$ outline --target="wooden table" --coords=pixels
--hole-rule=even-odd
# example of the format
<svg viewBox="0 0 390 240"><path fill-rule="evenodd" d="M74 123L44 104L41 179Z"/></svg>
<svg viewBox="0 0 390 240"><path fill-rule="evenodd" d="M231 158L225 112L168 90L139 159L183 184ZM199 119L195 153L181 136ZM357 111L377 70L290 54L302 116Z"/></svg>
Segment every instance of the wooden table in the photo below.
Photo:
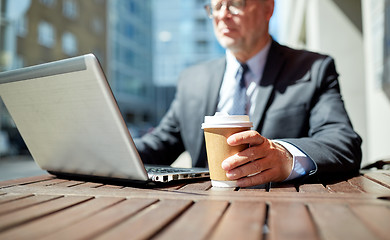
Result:
<svg viewBox="0 0 390 240"><path fill-rule="evenodd" d="M390 171L381 171L364 172L359 176L351 179L326 185L318 184L307 184L298 186L288 185L273 185L268 189L217 189L211 187L210 181L177 184L163 187L143 188L132 186L124 186L60 179L50 175L0 182L0 239L150 239L326 239L390 239Z"/></svg>

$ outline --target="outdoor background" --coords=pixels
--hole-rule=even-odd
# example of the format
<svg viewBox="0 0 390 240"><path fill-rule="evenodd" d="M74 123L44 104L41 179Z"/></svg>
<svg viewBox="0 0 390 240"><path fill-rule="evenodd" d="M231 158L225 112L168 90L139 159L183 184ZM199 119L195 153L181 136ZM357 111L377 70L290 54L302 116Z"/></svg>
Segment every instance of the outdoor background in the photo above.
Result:
<svg viewBox="0 0 390 240"><path fill-rule="evenodd" d="M211 20L207 17L203 7L207 1L199 0L0 0L0 72L94 52L103 68L131 134L135 137L141 136L158 124L174 97L176 82L179 74L184 68L202 61L223 56L225 52L218 44L213 34ZM340 82L345 103L355 129L363 138L363 165L382 159L390 157L389 139L390 133L390 0L276 0L275 12L272 19L270 32L274 39L288 46L316 51L334 56L340 77ZM5 107L0 100L0 180L33 175L42 173L32 160L26 147Z"/></svg>

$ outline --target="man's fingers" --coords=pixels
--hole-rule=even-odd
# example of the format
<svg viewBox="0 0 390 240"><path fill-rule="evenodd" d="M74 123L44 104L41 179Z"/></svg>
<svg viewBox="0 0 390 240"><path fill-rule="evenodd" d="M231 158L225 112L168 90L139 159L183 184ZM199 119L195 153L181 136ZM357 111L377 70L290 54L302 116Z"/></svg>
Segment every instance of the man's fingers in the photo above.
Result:
<svg viewBox="0 0 390 240"><path fill-rule="evenodd" d="M245 164L252 161L263 158L265 155L265 151L262 151L261 146L262 145L256 145L258 146L253 146L246 149L226 159L222 162L222 168L226 171L228 171L232 169Z"/></svg>
<svg viewBox="0 0 390 240"><path fill-rule="evenodd" d="M237 180L237 185L240 187L246 187L264 184L267 183L272 182L274 177L276 174L276 170L274 169L269 169L252 176L242 178Z"/></svg>
<svg viewBox="0 0 390 240"><path fill-rule="evenodd" d="M256 174L263 171L270 169L272 166L272 162L267 159L257 159L239 167L231 170L226 173L227 177L233 180L235 180L244 177Z"/></svg>
<svg viewBox="0 0 390 240"><path fill-rule="evenodd" d="M245 131L233 134L227 139L227 143L232 146L235 146L243 144L248 144L252 146L254 145L258 145L262 144L265 140L265 138L258 133L259 132L252 130L248 130L250 131Z"/></svg>

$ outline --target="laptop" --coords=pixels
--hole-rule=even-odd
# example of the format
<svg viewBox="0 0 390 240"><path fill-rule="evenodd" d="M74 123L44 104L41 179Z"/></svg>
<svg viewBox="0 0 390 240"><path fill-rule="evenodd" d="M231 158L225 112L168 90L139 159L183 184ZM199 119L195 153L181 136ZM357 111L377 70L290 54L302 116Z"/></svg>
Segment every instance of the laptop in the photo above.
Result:
<svg viewBox="0 0 390 240"><path fill-rule="evenodd" d="M209 172L207 168L174 168L167 166L144 165L138 153L130 133L120 112L116 101L97 58L92 53L81 56L0 73L0 96L14 121L34 160L41 168L54 175L78 177L82 176L143 182L167 182L178 180L209 177Z"/></svg>

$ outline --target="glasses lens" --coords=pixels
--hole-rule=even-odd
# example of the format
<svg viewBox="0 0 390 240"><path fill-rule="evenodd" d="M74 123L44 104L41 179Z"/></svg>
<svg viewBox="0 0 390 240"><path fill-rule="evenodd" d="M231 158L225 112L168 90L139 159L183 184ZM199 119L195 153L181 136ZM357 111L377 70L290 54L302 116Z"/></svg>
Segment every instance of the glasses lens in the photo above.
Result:
<svg viewBox="0 0 390 240"><path fill-rule="evenodd" d="M213 5L212 6L213 11L217 11L216 12L221 10L222 6L224 5L222 1L220 2L219 2Z"/></svg>
<svg viewBox="0 0 390 240"><path fill-rule="evenodd" d="M240 13L244 9L245 5L245 0L231 0L229 1L221 1L215 4L210 4L205 6L205 8L209 17L212 17L220 11L221 11L222 8L225 4L225 6L231 14L236 15Z"/></svg>
<svg viewBox="0 0 390 240"><path fill-rule="evenodd" d="M243 10L245 6L245 1L241 0L233 0L229 1L229 9L230 13L235 15L240 13Z"/></svg>

